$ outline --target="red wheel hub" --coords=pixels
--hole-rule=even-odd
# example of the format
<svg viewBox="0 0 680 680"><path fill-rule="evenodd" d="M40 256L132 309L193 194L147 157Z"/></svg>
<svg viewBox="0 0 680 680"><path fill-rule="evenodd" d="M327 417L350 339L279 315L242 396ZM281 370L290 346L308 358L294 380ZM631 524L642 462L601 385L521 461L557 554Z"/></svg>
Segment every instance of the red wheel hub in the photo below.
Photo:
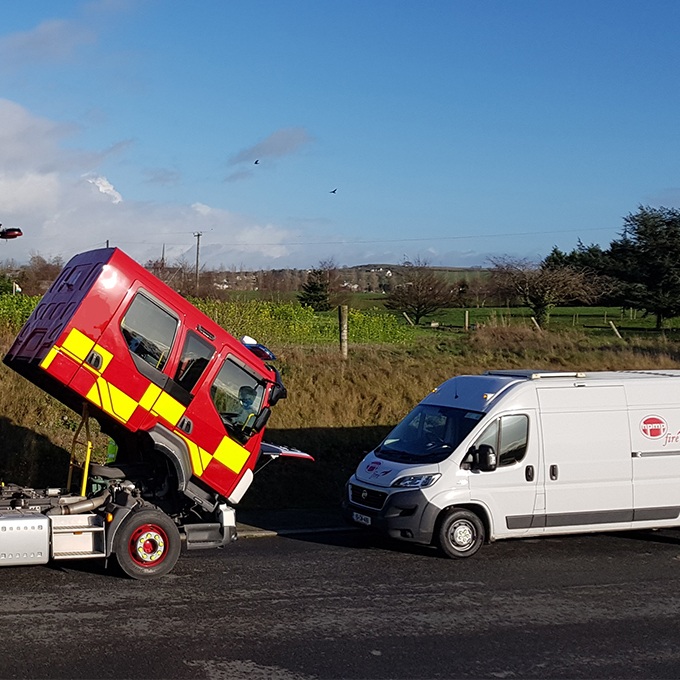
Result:
<svg viewBox="0 0 680 680"><path fill-rule="evenodd" d="M131 536L128 548L131 557L137 565L146 568L156 566L161 563L167 554L168 542L168 538L166 533L160 526L153 524L143 524L134 531Z"/></svg>

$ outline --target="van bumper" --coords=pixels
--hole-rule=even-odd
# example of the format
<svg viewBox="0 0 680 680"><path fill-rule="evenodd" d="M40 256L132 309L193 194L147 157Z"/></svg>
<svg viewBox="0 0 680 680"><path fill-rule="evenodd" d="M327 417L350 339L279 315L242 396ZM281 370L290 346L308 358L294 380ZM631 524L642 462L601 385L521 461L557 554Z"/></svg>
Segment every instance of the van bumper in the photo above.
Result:
<svg viewBox="0 0 680 680"><path fill-rule="evenodd" d="M352 497L357 497L357 489L363 490L363 486L350 481L346 486L342 507L343 517L350 524L382 533L396 539L425 544L431 544L437 512L433 510L427 498L421 490L409 490L387 493L382 508L373 508L353 502ZM350 490L354 486L354 493Z"/></svg>

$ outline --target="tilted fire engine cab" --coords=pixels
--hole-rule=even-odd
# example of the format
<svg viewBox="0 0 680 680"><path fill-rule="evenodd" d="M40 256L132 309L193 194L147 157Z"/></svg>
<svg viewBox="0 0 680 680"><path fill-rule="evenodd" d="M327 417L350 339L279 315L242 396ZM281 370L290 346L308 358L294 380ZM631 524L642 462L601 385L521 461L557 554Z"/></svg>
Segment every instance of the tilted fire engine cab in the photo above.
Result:
<svg viewBox="0 0 680 680"><path fill-rule="evenodd" d="M66 266L40 302L4 358L3 362L80 414L87 434L88 447L80 494L71 494L58 489L35 490L8 484L0 488L0 566L85 557L115 557L124 571L134 578L146 578L170 572L178 558L182 541L188 549L225 546L235 538L235 507L250 485L261 454L312 459L307 454L261 442L273 406L287 395L278 371L266 361L275 356L248 336L239 341L120 250L109 247L76 255ZM114 462L106 465L90 464L88 417L94 417L118 447ZM3 545L2 535L12 535L11 544Z"/></svg>

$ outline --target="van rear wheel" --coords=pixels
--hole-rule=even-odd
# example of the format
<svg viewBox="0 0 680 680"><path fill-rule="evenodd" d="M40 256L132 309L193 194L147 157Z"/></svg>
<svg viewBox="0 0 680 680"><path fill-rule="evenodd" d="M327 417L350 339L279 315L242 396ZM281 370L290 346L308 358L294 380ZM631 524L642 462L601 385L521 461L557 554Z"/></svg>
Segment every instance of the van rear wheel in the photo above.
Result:
<svg viewBox="0 0 680 680"><path fill-rule="evenodd" d="M475 554L483 545L485 538L485 531L483 523L477 515L470 511L462 509L455 509L448 512L441 522L438 534L438 544L445 555L451 558L467 558Z"/></svg>

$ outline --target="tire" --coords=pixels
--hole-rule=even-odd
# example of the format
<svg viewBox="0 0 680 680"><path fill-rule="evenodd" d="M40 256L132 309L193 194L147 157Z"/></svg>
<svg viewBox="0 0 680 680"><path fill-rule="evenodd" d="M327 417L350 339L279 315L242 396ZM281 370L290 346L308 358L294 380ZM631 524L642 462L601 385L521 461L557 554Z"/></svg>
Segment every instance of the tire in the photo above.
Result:
<svg viewBox="0 0 680 680"><path fill-rule="evenodd" d="M462 509L454 509L445 514L439 528L438 537L438 545L446 556L452 558L466 558L475 555L483 544L485 539L485 529L483 523L477 515L470 511Z"/></svg>
<svg viewBox="0 0 680 680"><path fill-rule="evenodd" d="M129 514L122 523L114 537L113 548L118 564L124 573L135 579L149 579L167 574L174 568L181 551L181 540L178 528L168 516L156 509L143 509Z"/></svg>

